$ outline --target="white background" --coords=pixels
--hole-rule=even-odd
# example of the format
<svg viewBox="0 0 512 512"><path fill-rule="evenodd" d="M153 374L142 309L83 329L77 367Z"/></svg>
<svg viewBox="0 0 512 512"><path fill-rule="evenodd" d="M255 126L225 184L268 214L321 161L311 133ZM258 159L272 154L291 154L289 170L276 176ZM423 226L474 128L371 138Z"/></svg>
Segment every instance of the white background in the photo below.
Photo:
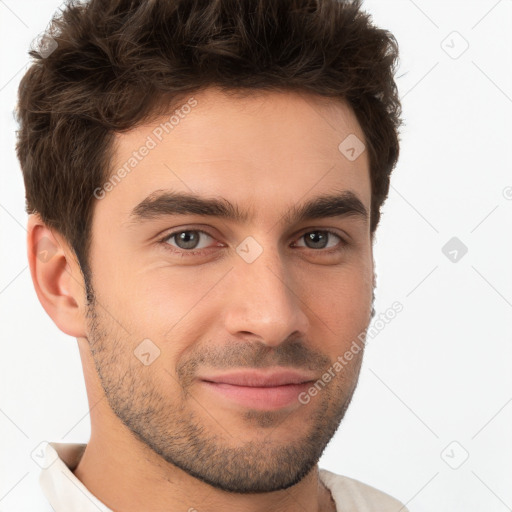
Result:
<svg viewBox="0 0 512 512"><path fill-rule="evenodd" d="M400 44L401 58L397 79L404 110L400 161L394 172L390 194L385 205L375 247L377 274L376 313L385 311L397 299L405 309L369 342L359 384L344 422L322 458L319 466L355 478L386 491L406 503L411 512L452 512L456 510L498 512L512 510L512 228L512 35L512 1L366 0L363 8L372 14L375 24L392 32ZM18 83L27 68L29 43L44 29L61 1L0 0L0 81L2 174L0 192L0 312L1 316L0 399L0 511L29 510L40 469L29 455L41 441L88 442L90 431L87 400L76 340L60 332L43 310L33 290L26 258L24 191L20 168L14 152L16 125L12 117ZM469 249L457 262L450 261L441 248L455 236Z"/></svg>

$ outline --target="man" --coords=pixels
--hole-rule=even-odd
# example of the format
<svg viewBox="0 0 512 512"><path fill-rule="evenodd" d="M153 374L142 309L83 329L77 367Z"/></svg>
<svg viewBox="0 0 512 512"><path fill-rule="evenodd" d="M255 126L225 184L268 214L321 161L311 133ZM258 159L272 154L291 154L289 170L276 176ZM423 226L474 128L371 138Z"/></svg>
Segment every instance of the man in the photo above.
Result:
<svg viewBox="0 0 512 512"><path fill-rule="evenodd" d="M17 151L25 178L28 214L28 252L32 278L38 298L59 329L78 340L90 408L91 438L87 444L47 444L40 484L53 510L175 511L404 511L402 504L385 493L353 479L318 468L318 460L340 424L354 392L362 360L365 332L373 315L374 286L373 239L399 150L400 105L392 75L399 51L392 35L373 26L358 2L293 0L285 1L94 0L70 3L53 23L19 89Z"/></svg>

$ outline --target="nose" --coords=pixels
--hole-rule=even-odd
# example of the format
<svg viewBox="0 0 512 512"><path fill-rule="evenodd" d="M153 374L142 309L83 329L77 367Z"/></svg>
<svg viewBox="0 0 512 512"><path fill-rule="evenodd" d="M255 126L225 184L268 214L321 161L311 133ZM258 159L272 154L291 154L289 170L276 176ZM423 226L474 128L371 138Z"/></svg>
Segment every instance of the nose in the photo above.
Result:
<svg viewBox="0 0 512 512"><path fill-rule="evenodd" d="M225 328L233 337L246 338L250 336L270 347L274 347L284 342L291 337L304 337L307 333L309 321L304 311L306 307L300 297L300 290L296 283L292 282L291 272L286 268L277 252L265 249L255 261L248 263L241 258L235 261L235 267L231 273L227 297L227 307L225 315Z"/></svg>

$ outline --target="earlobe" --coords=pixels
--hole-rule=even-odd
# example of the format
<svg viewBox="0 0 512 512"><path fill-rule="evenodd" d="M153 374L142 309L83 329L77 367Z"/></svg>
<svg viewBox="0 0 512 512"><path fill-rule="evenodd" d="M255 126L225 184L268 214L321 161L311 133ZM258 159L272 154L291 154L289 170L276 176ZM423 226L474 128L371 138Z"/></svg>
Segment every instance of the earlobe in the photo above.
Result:
<svg viewBox="0 0 512 512"><path fill-rule="evenodd" d="M58 233L46 226L37 213L29 216L27 231L27 252L31 275L35 290L39 300L45 310L60 330L71 336L78 337L86 337L85 320L85 283L73 250L65 239Z"/></svg>

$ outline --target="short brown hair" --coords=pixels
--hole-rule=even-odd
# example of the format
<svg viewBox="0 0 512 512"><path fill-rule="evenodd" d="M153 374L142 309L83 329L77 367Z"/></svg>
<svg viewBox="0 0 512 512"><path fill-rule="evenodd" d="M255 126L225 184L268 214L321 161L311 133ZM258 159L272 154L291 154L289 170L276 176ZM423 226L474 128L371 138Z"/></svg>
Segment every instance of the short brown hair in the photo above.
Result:
<svg viewBox="0 0 512 512"><path fill-rule="evenodd" d="M63 234L75 252L87 283L90 270L88 259L95 190L108 178L113 150L114 133L126 131L176 107L184 97L209 86L216 86L227 92L249 94L253 91L299 91L345 100L352 108L364 133L369 154L372 193L370 230L373 235L380 218L380 207L388 195L390 175L398 159L401 107L394 78L398 55L398 45L393 35L374 26L370 15L361 11L361 0L91 0L87 2L70 0L62 11L54 16L45 34L46 51L32 49L29 53L35 60L20 82L16 115L20 127L16 147L25 182L27 213L39 213L45 224Z"/></svg>

